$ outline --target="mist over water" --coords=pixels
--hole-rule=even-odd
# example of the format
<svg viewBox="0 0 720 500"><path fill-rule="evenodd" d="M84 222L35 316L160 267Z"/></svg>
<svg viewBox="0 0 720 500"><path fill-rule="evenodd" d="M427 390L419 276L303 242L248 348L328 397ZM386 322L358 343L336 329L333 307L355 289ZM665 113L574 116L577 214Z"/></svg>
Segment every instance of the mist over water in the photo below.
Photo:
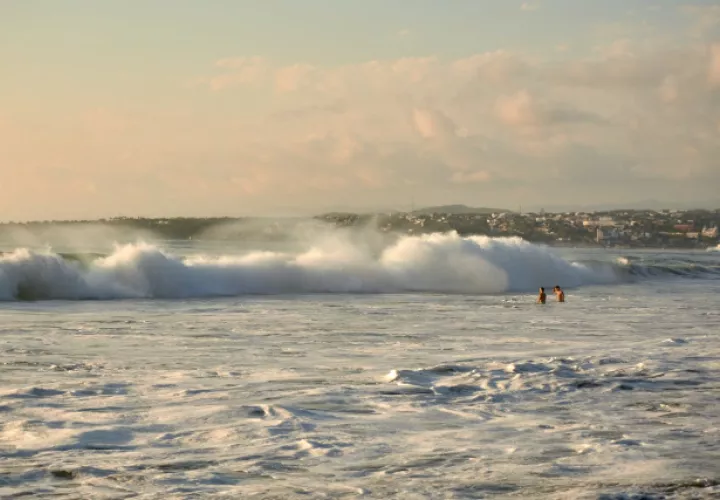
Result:
<svg viewBox="0 0 720 500"><path fill-rule="evenodd" d="M0 300L85 299L117 299L138 298L167 299L268 294L340 293L399 293L408 292L486 294L533 291L542 286L550 288L556 284L569 288L591 285L624 283L632 280L656 277L720 277L719 263L665 257L653 260L631 259L606 252L602 259L578 259L552 248L530 243L520 238L496 238L485 236L460 236L455 233L437 233L415 236L383 233L369 228L351 229L332 229L320 223L292 224L280 240L268 241L238 238L238 234L248 234L248 226L228 225L215 227L202 238L194 241L166 241L142 231L146 242L116 243L136 238L139 234L95 226L86 231L57 231L43 237L21 234L18 241L34 243L34 247L16 248L0 256ZM59 243L64 252L40 245L51 241ZM711 259L713 253L706 253L706 260ZM258 233L251 227L249 235Z"/></svg>

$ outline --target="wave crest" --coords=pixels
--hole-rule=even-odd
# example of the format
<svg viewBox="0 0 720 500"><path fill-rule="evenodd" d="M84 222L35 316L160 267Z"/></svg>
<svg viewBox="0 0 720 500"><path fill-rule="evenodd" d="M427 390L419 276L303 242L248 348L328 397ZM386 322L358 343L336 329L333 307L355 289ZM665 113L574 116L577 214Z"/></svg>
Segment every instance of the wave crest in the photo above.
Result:
<svg viewBox="0 0 720 500"><path fill-rule="evenodd" d="M178 257L154 245L141 243L118 246L111 255L82 262L53 253L19 249L0 258L0 298L5 300L30 299L190 298L252 294L323 293L391 293L408 292L475 293L479 294L533 291L539 286L551 287L557 283L567 287L618 282L623 279L618 266L609 264L592 266L563 259L546 247L535 245L519 238L462 237L454 233L402 237L379 249L368 248L340 238L325 239L301 252L252 252L241 255Z"/></svg>

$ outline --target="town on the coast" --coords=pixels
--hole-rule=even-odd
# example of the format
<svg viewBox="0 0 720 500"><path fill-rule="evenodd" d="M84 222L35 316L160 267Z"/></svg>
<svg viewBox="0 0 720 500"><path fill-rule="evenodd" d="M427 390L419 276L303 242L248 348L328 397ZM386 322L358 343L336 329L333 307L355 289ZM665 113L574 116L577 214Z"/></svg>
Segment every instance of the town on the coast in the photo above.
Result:
<svg viewBox="0 0 720 500"><path fill-rule="evenodd" d="M450 231L456 231L462 235L519 236L529 241L555 245L599 245L613 247L705 248L718 246L718 228L720 224L720 210L615 210L592 212L573 212L549 213L544 211L525 213L487 209L474 209L460 205L414 211L367 215L333 213L322 216L324 220L340 226L350 226L366 224L374 222L380 230L416 234Z"/></svg>
<svg viewBox="0 0 720 500"><path fill-rule="evenodd" d="M528 241L560 246L586 246L700 249L717 248L719 242L720 210L631 210L585 211L553 213L543 211L525 212L486 208L474 208L461 205L447 205L404 212L396 211L373 213L358 213L336 212L315 216L310 220L343 228L371 229L386 233L414 235L454 231L461 235L485 235L497 237L520 237ZM58 229L104 226L121 230L138 231L164 239L229 240L267 240L276 241L291 238L298 227L309 222L307 217L266 218L258 217L217 217L211 218L181 217L165 218L118 217L98 220L15 222L0 223L0 239L21 233L43 234Z"/></svg>

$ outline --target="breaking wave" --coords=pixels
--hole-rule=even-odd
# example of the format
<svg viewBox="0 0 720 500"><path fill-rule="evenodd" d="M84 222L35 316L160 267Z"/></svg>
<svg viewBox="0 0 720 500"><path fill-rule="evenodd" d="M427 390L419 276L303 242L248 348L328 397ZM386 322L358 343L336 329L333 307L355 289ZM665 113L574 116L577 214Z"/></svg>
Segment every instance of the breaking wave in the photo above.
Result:
<svg viewBox="0 0 720 500"><path fill-rule="evenodd" d="M644 259L621 257L617 262L620 271L628 276L636 278L662 278L677 277L695 279L720 279L720 265L716 262L700 262L689 259L678 258Z"/></svg>
<svg viewBox="0 0 720 500"><path fill-rule="evenodd" d="M534 291L539 286L551 287L557 283L569 288L593 284L607 284L660 275L720 275L717 269L692 267L656 266L631 262L574 262L563 259L550 249L515 238L494 238L483 236L461 237L454 233L402 237L390 244L374 250L339 239L322 241L302 252L252 252L235 256L176 256L157 246L142 243L119 246L108 256L71 257L47 251L39 252L23 248L0 256L0 300L164 298L235 296L250 294L338 293L394 293L411 292L484 294Z"/></svg>

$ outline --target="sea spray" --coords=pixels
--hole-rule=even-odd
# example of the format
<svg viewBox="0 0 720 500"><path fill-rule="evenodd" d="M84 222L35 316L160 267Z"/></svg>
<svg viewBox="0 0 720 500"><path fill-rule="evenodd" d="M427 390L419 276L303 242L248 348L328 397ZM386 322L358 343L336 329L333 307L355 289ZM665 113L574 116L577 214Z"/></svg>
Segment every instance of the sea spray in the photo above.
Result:
<svg viewBox="0 0 720 500"><path fill-rule="evenodd" d="M531 291L540 286L550 286L560 282L566 287L615 282L619 277L610 269L595 269L565 260L546 247L529 243L519 238L462 237L454 233L437 233L420 236L404 236L379 249L376 244L364 245L342 237L324 237L304 250L295 252L256 251L238 255L211 256L207 255L176 256L155 245L144 243L119 245L111 255L84 263L66 259L49 251L41 252L19 249L0 258L0 297L6 300L23 299L187 298L256 294L321 293L396 293L407 292L476 293L480 294Z"/></svg>

